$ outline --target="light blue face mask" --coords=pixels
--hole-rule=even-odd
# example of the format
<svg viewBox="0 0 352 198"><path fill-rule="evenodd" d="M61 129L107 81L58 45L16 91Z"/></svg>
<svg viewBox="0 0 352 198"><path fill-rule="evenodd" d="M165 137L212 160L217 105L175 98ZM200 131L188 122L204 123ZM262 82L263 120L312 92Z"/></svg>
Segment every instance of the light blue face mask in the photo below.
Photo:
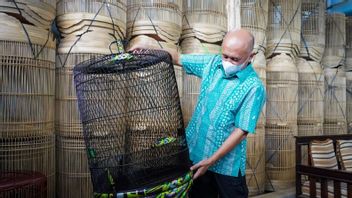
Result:
<svg viewBox="0 0 352 198"><path fill-rule="evenodd" d="M246 61L239 65L235 65L228 61L222 60L223 69L225 78L230 78L235 76L238 71L240 71L247 62L248 61Z"/></svg>

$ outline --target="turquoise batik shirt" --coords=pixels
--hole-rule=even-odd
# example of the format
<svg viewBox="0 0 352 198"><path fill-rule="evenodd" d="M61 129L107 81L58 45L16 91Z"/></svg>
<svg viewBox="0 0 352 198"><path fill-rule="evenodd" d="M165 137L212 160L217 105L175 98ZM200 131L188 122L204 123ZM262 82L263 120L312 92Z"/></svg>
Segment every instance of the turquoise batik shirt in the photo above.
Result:
<svg viewBox="0 0 352 198"><path fill-rule="evenodd" d="M186 130L187 143L189 147L190 157L194 164L204 159L211 157L221 146L235 128L239 128L249 133L255 133L256 124L265 100L265 89L260 79L250 63L244 70L237 72L235 77L225 79L222 63L221 55L181 55L181 60L183 67L187 73L197 76L202 79L201 83L200 92L195 110ZM236 147L208 169L220 174L238 177L239 169L242 175L245 175L246 161L246 148L247 140L245 139L239 143Z"/></svg>

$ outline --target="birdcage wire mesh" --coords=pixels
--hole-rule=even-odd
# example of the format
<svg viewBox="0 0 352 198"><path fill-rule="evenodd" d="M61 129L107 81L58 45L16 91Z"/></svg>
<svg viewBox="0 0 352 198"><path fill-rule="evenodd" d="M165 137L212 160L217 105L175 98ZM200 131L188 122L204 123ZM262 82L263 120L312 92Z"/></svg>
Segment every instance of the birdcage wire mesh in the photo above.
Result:
<svg viewBox="0 0 352 198"><path fill-rule="evenodd" d="M171 180L183 175L189 171L190 164L185 136L178 92L174 70L169 54L165 51L153 50L140 50L125 54L113 54L91 59L75 66L74 71L74 78L83 128L83 133L88 154L88 160L92 178L94 192L107 192L112 193L131 190L154 185Z"/></svg>

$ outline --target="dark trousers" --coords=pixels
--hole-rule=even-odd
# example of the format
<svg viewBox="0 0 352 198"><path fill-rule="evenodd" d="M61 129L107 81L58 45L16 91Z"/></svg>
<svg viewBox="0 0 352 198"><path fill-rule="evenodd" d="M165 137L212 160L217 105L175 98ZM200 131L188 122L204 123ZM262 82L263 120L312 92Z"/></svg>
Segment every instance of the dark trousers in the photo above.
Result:
<svg viewBox="0 0 352 198"><path fill-rule="evenodd" d="M189 198L244 198L248 198L248 188L247 188L245 176L241 176L241 174L237 177L228 176L219 174L209 171L208 170L205 174L199 177L195 180L190 190L189 194Z"/></svg>

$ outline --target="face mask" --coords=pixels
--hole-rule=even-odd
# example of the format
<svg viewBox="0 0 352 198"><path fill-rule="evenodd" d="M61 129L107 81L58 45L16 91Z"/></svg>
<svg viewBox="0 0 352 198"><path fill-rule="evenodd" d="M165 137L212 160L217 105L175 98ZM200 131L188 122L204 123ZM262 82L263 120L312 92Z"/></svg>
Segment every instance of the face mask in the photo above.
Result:
<svg viewBox="0 0 352 198"><path fill-rule="evenodd" d="M225 77L228 78L235 76L236 73L241 70L241 69L244 65L245 63L246 65L246 61L243 63L239 65L235 65L228 61L222 60L222 63Z"/></svg>

